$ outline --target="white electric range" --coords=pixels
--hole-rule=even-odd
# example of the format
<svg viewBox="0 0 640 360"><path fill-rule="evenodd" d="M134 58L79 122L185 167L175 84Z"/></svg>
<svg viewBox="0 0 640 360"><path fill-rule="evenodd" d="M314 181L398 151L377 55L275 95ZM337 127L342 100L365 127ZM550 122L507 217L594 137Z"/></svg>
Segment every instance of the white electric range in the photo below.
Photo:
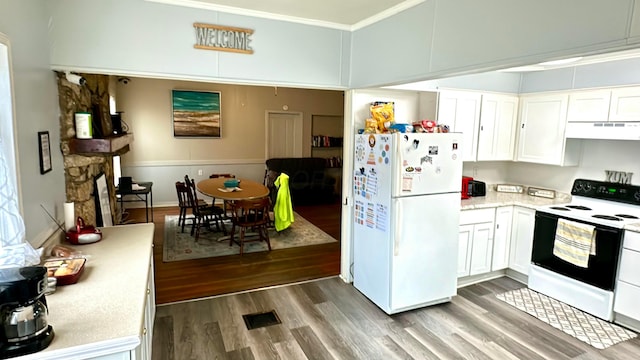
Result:
<svg viewBox="0 0 640 360"><path fill-rule="evenodd" d="M594 180L576 179L571 190L572 199L569 204L540 207L536 211L532 256L532 265L530 269L528 286L532 289L549 296L603 319L611 321L613 317L613 305L616 276L620 257L625 225L640 222L640 186L603 182ZM560 218L594 226L595 236L595 255L590 255L587 267L578 266L556 257L553 253L557 223Z"/></svg>

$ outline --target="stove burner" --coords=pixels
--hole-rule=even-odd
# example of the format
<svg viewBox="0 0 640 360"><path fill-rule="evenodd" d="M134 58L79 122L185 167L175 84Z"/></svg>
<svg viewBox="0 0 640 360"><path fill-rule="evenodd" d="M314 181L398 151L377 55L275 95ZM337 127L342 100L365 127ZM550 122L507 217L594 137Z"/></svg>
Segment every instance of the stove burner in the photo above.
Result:
<svg viewBox="0 0 640 360"><path fill-rule="evenodd" d="M638 219L638 217L633 215L623 214L615 214L616 217L619 217L627 219Z"/></svg>
<svg viewBox="0 0 640 360"><path fill-rule="evenodd" d="M592 215L592 217L602 219L614 221L622 221L622 219L618 217L606 215L602 215L596 214L597 215Z"/></svg>
<svg viewBox="0 0 640 360"><path fill-rule="evenodd" d="M565 207L555 206L551 207L550 208L550 209L561 210L565 211L569 211L571 210Z"/></svg>
<svg viewBox="0 0 640 360"><path fill-rule="evenodd" d="M590 208L585 206L579 205L567 205L566 207L573 209L582 210L593 210Z"/></svg>

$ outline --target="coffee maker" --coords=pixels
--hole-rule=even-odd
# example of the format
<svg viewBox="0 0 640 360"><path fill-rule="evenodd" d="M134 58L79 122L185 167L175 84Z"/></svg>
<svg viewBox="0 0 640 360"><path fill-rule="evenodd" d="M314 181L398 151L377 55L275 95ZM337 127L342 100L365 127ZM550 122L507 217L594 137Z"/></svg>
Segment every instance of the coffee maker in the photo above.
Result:
<svg viewBox="0 0 640 360"><path fill-rule="evenodd" d="M47 286L47 269L42 266L27 266L0 269L0 358L6 358L24 355L39 351L47 347L53 339L54 335L53 329L47 322L48 309L44 293Z"/></svg>

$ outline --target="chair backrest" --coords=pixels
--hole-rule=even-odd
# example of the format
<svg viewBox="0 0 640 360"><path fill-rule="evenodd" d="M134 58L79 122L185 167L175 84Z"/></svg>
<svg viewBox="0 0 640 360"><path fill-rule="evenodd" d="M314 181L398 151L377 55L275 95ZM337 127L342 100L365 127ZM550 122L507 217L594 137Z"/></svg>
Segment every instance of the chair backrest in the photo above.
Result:
<svg viewBox="0 0 640 360"><path fill-rule="evenodd" d="M209 176L209 178L213 179L214 178L235 178L235 175L230 173L219 173L221 174L214 173Z"/></svg>
<svg viewBox="0 0 640 360"><path fill-rule="evenodd" d="M240 200L233 202L231 206L232 216L236 221L245 225L264 225L270 222L269 221L270 200L267 196L262 198L249 200Z"/></svg>
<svg viewBox="0 0 640 360"><path fill-rule="evenodd" d="M195 185L194 179L189 179L188 175L185 175L185 185L187 189L188 204L192 209L194 215L198 216L200 213L200 208L198 205L197 191Z"/></svg>
<svg viewBox="0 0 640 360"><path fill-rule="evenodd" d="M191 205L188 194L189 190L189 189L185 183L179 181L175 183L177 195L178 197L179 207L183 208L184 207L191 207Z"/></svg>

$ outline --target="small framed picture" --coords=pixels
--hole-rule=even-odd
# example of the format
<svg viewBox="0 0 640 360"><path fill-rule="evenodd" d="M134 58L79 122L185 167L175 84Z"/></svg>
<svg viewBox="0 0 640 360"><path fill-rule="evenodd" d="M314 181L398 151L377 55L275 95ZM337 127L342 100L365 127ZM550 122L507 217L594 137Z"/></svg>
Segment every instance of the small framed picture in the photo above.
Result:
<svg viewBox="0 0 640 360"><path fill-rule="evenodd" d="M52 170L51 156L50 139L48 131L38 132L39 155L40 161L40 173L44 174Z"/></svg>

